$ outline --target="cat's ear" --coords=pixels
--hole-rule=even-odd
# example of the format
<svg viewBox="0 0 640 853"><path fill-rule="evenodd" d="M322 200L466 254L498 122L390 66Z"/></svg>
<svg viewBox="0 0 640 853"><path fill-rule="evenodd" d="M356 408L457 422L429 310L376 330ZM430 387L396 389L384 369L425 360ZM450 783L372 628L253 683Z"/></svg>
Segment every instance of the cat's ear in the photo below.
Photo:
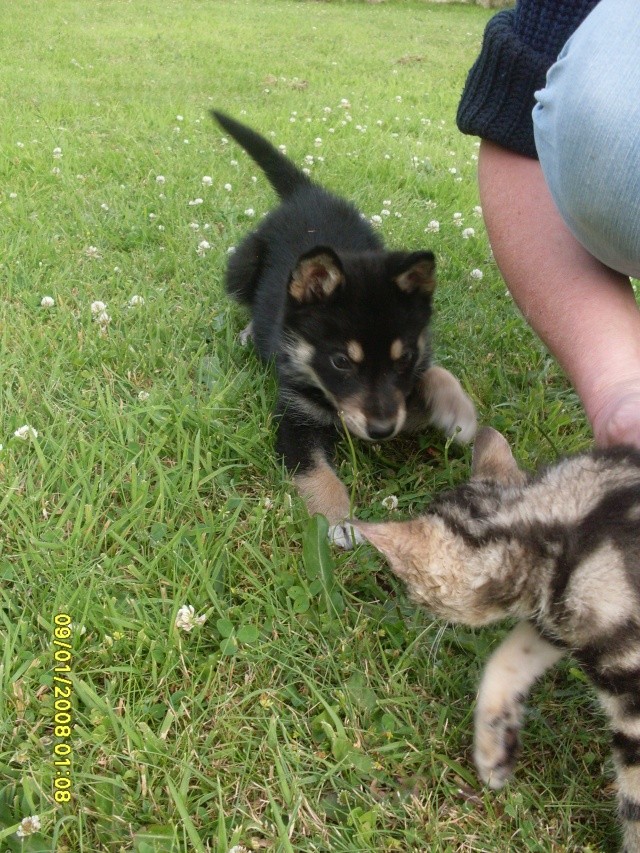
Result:
<svg viewBox="0 0 640 853"><path fill-rule="evenodd" d="M526 476L518 467L506 439L497 431L489 427L484 427L477 433L474 443L472 458L472 479L479 480L489 480L505 485L521 485L526 481Z"/></svg>
<svg viewBox="0 0 640 853"><path fill-rule="evenodd" d="M407 572L407 567L412 565L415 560L414 550L420 550L423 535L417 524L418 520L393 522L369 523L353 520L354 528L366 538L388 561L393 571L402 578Z"/></svg>
<svg viewBox="0 0 640 853"><path fill-rule="evenodd" d="M433 292L436 286L435 265L435 257L431 251L420 251L399 256L394 253L390 255L394 266L393 275L393 280L401 291L411 294L418 292L427 295Z"/></svg>
<svg viewBox="0 0 640 853"><path fill-rule="evenodd" d="M300 256L291 275L288 287L289 295L298 303L309 303L322 301L330 297L345 280L342 264L336 253L329 247L319 246Z"/></svg>

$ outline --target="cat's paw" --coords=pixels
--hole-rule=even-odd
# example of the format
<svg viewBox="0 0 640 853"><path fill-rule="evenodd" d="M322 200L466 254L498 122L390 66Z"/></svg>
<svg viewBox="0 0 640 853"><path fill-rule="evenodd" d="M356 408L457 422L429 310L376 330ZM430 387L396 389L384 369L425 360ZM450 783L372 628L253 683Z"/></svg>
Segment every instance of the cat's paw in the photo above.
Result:
<svg viewBox="0 0 640 853"><path fill-rule="evenodd" d="M357 544L362 544L365 540L361 533L353 527L349 520L345 520L341 522L330 526L328 532L328 538L333 543L344 550L352 550Z"/></svg>
<svg viewBox="0 0 640 853"><path fill-rule="evenodd" d="M490 787L496 789L501 788L512 774L519 753L520 743L519 735L522 724L522 705L510 703L500 707L476 708L475 726L474 759L480 778Z"/></svg>

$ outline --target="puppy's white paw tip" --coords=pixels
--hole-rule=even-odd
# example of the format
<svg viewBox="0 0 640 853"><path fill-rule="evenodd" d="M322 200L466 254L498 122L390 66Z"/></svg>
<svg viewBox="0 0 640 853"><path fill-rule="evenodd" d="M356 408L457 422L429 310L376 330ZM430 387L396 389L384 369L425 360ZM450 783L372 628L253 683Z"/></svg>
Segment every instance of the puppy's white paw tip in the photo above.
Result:
<svg viewBox="0 0 640 853"><path fill-rule="evenodd" d="M365 541L364 536L346 521L330 526L328 532L328 538L333 543L344 550L352 550L356 545L361 544Z"/></svg>

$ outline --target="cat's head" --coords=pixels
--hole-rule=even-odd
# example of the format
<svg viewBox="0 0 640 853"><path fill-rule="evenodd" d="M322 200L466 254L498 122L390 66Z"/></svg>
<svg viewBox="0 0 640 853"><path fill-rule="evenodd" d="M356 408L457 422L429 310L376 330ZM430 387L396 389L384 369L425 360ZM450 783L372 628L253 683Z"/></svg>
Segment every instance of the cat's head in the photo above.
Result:
<svg viewBox="0 0 640 853"><path fill-rule="evenodd" d="M496 430L486 427L478 432L474 445L470 482L451 492L445 499L447 511L442 513L435 511L408 521L375 523L353 522L355 528L385 556L394 572L405 581L413 598L438 616L471 625L482 625L503 617L506 611L500 595L490 592L496 586L491 574L501 556L497 545L495 553L480 552L463 533L473 531L474 517L484 507L495 507L501 491L523 485L527 478L519 469L506 440ZM458 523L452 527L451 518Z"/></svg>

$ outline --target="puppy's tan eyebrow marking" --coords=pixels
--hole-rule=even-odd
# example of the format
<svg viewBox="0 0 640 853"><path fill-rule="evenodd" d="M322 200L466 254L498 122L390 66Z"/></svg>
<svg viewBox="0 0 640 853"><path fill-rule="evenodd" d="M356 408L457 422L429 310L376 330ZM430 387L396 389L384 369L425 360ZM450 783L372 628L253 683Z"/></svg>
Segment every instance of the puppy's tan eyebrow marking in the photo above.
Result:
<svg viewBox="0 0 640 853"><path fill-rule="evenodd" d="M357 364L361 363L364 359L364 352L362 346L358 341L354 340L350 340L347 344L347 353L352 362Z"/></svg>
<svg viewBox="0 0 640 853"><path fill-rule="evenodd" d="M390 353L391 359L395 361L401 357L405 348L401 339L395 339L392 343L390 349Z"/></svg>

